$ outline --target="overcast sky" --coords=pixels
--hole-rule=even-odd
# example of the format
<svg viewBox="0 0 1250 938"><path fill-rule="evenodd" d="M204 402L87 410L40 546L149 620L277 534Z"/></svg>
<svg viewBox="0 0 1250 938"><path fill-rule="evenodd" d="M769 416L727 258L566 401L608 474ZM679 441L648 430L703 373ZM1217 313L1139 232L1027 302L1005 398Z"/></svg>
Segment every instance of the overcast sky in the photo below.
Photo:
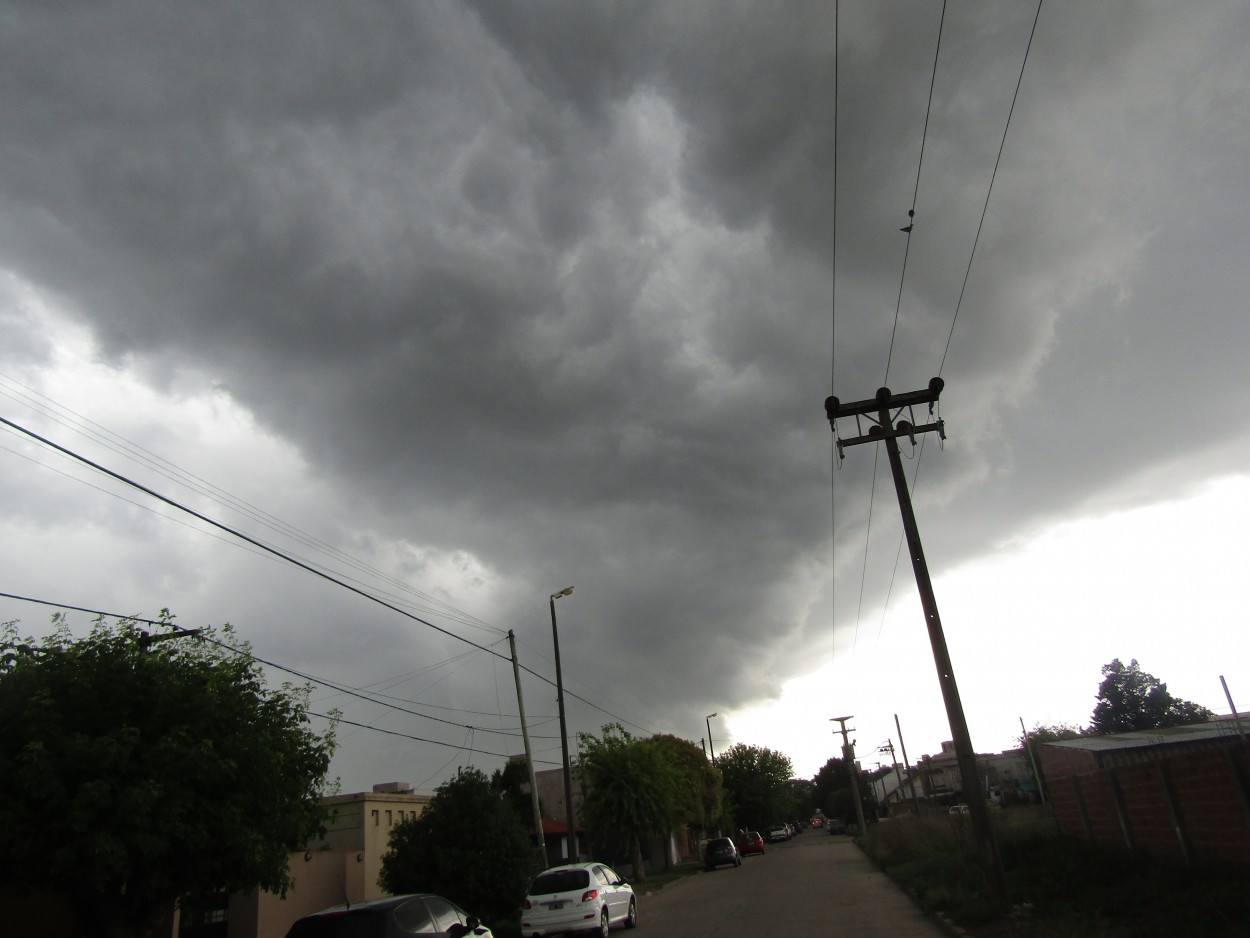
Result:
<svg viewBox="0 0 1250 938"><path fill-rule="evenodd" d="M1007 749L1026 723L1088 723L1103 663L1135 657L1178 695L1227 713L1218 675L1250 706L1243 530L1250 521L1250 263L1250 7L1240 2L1044 2L1016 2L746 2L293 2L257 4L6 3L0 20L0 416L410 613L406 616L264 552L13 431L0 439L0 592L145 617L169 606L183 627L232 623L260 657L426 715L316 688L313 709L344 712L334 773L348 792L399 779L431 789L463 764L492 770L522 748L505 632L515 630L521 665L554 680L549 595L574 584L556 606L573 733L619 719L633 732L759 744L784 751L807 778L838 750L829 718L851 714L863 763L901 726L912 761L950 738L883 451L852 446L839 469L822 401L920 389L940 373L947 440L904 447L918 518L976 749ZM529 673L522 681L541 768L559 763L554 686ZM53 607L5 599L0 615L40 635Z"/></svg>

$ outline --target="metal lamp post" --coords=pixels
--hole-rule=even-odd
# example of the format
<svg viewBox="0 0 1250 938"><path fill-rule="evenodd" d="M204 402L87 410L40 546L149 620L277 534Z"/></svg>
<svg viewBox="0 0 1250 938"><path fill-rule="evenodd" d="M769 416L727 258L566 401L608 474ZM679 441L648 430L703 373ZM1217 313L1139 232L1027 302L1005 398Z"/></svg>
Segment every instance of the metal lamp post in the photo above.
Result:
<svg viewBox="0 0 1250 938"><path fill-rule="evenodd" d="M715 757L714 748L712 742L712 736L710 728L710 718L717 716L716 711L706 716L705 721L707 725L708 735L708 747L711 754L711 760L714 765L715 763Z"/></svg>
<svg viewBox="0 0 1250 938"><path fill-rule="evenodd" d="M569 862L575 862L578 857L577 837L575 815L572 793L572 784L562 678L557 622L554 604L555 599L570 595L575 587L571 586L550 595L549 599L552 625L557 685L557 700L560 728L563 765L563 779L566 807L568 858Z"/></svg>

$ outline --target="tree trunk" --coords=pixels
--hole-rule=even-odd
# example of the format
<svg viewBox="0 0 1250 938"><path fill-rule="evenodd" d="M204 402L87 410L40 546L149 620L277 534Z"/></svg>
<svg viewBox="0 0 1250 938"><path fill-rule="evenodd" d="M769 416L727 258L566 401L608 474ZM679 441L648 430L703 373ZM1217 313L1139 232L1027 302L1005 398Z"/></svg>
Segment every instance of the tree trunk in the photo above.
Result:
<svg viewBox="0 0 1250 938"><path fill-rule="evenodd" d="M642 883L646 882L646 874L644 869L640 842L640 838L635 834L631 834L632 861L635 882Z"/></svg>

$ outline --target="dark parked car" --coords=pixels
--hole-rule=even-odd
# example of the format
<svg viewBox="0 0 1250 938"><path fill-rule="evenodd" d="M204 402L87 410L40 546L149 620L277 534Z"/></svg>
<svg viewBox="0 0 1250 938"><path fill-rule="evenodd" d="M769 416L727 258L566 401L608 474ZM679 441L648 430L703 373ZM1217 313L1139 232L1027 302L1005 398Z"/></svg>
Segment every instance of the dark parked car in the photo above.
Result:
<svg viewBox="0 0 1250 938"><path fill-rule="evenodd" d="M841 819L833 818L826 819L825 825L831 835L846 834L846 825Z"/></svg>
<svg viewBox="0 0 1250 938"><path fill-rule="evenodd" d="M704 863L705 869L709 872L722 865L732 865L739 868L742 863L742 858L732 839L725 837L709 839L705 850Z"/></svg>
<svg viewBox="0 0 1250 938"><path fill-rule="evenodd" d="M765 854L765 844L762 835L757 831L745 831L737 838L737 846L740 853L743 857L752 854Z"/></svg>
<svg viewBox="0 0 1250 938"><path fill-rule="evenodd" d="M409 936L428 936L432 938L464 938L471 935L480 938L492 938L491 931L450 901L434 894L414 894L389 897L330 908L300 919L293 924L285 938L405 938Z"/></svg>

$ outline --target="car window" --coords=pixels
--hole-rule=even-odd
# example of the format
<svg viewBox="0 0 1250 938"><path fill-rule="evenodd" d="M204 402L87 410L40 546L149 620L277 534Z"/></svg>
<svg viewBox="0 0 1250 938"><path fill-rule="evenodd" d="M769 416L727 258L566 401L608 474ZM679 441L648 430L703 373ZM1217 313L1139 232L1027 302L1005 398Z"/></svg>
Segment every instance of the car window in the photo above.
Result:
<svg viewBox="0 0 1250 938"><path fill-rule="evenodd" d="M602 868L606 877L607 884L611 885L622 881L622 877L615 871L611 868L605 866Z"/></svg>
<svg viewBox="0 0 1250 938"><path fill-rule="evenodd" d="M395 908L394 913L394 920L402 931L413 934L430 933L436 931L435 926L424 900L416 898Z"/></svg>
<svg viewBox="0 0 1250 938"><path fill-rule="evenodd" d="M463 924L463 919L456 908L450 903L440 898L430 897L425 900L434 918L435 932L444 933L457 923Z"/></svg>
<svg viewBox="0 0 1250 938"><path fill-rule="evenodd" d="M611 881L603 866L597 866L593 868L593 873L597 881L602 885L607 886L611 884Z"/></svg>
<svg viewBox="0 0 1250 938"><path fill-rule="evenodd" d="M583 869L560 870L543 873L537 877L529 891L529 895L540 895L560 893L586 889L589 885L589 872Z"/></svg>

